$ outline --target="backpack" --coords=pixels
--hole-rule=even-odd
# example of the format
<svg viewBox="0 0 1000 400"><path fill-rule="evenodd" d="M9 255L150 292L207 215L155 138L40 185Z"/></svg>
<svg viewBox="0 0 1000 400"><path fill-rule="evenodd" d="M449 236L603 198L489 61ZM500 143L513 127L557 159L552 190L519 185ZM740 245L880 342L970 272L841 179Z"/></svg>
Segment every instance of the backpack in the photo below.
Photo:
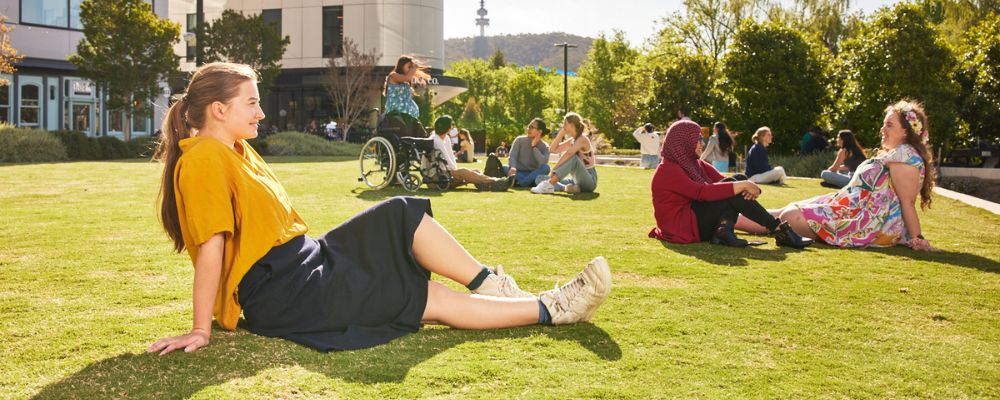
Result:
<svg viewBox="0 0 1000 400"><path fill-rule="evenodd" d="M485 175L496 178L502 178L506 177L503 171L503 167L502 163L495 153L490 153L485 161L484 174Z"/></svg>

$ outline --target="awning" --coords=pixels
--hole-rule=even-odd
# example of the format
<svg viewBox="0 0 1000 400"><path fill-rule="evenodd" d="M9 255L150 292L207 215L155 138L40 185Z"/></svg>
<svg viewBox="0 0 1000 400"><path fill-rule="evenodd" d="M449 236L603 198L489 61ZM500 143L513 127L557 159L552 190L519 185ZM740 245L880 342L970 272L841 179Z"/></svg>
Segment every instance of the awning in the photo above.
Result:
<svg viewBox="0 0 1000 400"><path fill-rule="evenodd" d="M432 105L436 107L441 104L448 101L464 92L468 90L466 82L459 78L441 75L432 75L430 82L428 83L427 90L432 94Z"/></svg>

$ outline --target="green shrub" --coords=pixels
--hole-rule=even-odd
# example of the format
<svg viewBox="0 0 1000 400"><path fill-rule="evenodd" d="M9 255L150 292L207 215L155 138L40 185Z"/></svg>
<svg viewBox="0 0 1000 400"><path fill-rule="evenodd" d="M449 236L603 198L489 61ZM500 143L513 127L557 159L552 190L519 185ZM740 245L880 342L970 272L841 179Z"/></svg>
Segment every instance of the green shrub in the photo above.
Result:
<svg viewBox="0 0 1000 400"><path fill-rule="evenodd" d="M49 162L67 160L66 146L54 135L46 131L26 128L19 128L3 124L0 128L0 162Z"/></svg>
<svg viewBox="0 0 1000 400"><path fill-rule="evenodd" d="M270 135L263 140L265 144L268 155L281 156L356 156L360 153L361 148L361 144L329 141L320 137L300 132L281 132L273 135Z"/></svg>
<svg viewBox="0 0 1000 400"><path fill-rule="evenodd" d="M107 136L103 137L89 137L81 131L54 131L53 134L65 145L68 158L72 160L103 160L148 157L152 156L152 150L157 140L148 136L136 137L128 142L124 142L114 137Z"/></svg>
<svg viewBox="0 0 1000 400"><path fill-rule="evenodd" d="M269 155L266 141L266 137L259 135L252 139L247 140L248 144L250 144L253 149L260 155Z"/></svg>
<svg viewBox="0 0 1000 400"><path fill-rule="evenodd" d="M151 158L154 152L159 139L151 136L141 136L139 137L133 137L131 141L125 142L128 148L128 158Z"/></svg>
<svg viewBox="0 0 1000 400"><path fill-rule="evenodd" d="M769 156L771 166L782 166L785 170L787 175L791 176L813 178L818 178L823 170L827 168L832 164L836 157L836 152L832 151L826 151L809 155Z"/></svg>
<svg viewBox="0 0 1000 400"><path fill-rule="evenodd" d="M61 130L51 132L65 145L68 158L72 160L97 160L101 159L101 150L97 141L83 133L78 131L69 131Z"/></svg>

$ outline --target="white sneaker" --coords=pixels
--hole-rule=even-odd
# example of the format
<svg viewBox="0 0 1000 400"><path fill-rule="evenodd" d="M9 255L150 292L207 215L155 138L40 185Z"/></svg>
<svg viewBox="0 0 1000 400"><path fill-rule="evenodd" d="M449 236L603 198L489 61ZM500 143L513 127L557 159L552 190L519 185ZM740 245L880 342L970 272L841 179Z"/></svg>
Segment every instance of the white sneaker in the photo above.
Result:
<svg viewBox="0 0 1000 400"><path fill-rule="evenodd" d="M537 194L551 194L555 192L555 187L548 181L543 181L530 190L531 192Z"/></svg>
<svg viewBox="0 0 1000 400"><path fill-rule="evenodd" d="M473 293L486 296L514 298L535 298L536 296L529 292L520 289L513 278L509 275L505 274L502 266L498 265L494 270L494 273L489 275Z"/></svg>
<svg viewBox="0 0 1000 400"><path fill-rule="evenodd" d="M579 185L575 184L567 184L569 185L565 185L565 192L570 193L580 193L581 189Z"/></svg>
<svg viewBox="0 0 1000 400"><path fill-rule="evenodd" d="M612 280L610 269L606 260L599 256L593 260L571 281L563 286L540 294L539 299L550 313L553 324L557 325L589 321L611 292Z"/></svg>

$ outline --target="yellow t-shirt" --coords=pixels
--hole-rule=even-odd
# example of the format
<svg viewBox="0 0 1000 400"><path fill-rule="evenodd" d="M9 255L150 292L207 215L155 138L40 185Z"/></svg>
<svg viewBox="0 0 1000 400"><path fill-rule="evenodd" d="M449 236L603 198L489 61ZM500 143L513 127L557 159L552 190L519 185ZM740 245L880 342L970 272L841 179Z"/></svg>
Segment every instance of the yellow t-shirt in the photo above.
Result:
<svg viewBox="0 0 1000 400"><path fill-rule="evenodd" d="M238 284L250 268L273 247L307 232L308 227L291 206L286 192L267 165L248 143L242 140L236 142L233 150L218 140L206 137L194 137L181 140L179 144L182 152L174 171L174 187L180 224L185 246L193 262L197 259L199 246L218 233L225 233L225 246L220 286L212 313L222 327L229 330L234 330L241 315L237 294Z"/></svg>

